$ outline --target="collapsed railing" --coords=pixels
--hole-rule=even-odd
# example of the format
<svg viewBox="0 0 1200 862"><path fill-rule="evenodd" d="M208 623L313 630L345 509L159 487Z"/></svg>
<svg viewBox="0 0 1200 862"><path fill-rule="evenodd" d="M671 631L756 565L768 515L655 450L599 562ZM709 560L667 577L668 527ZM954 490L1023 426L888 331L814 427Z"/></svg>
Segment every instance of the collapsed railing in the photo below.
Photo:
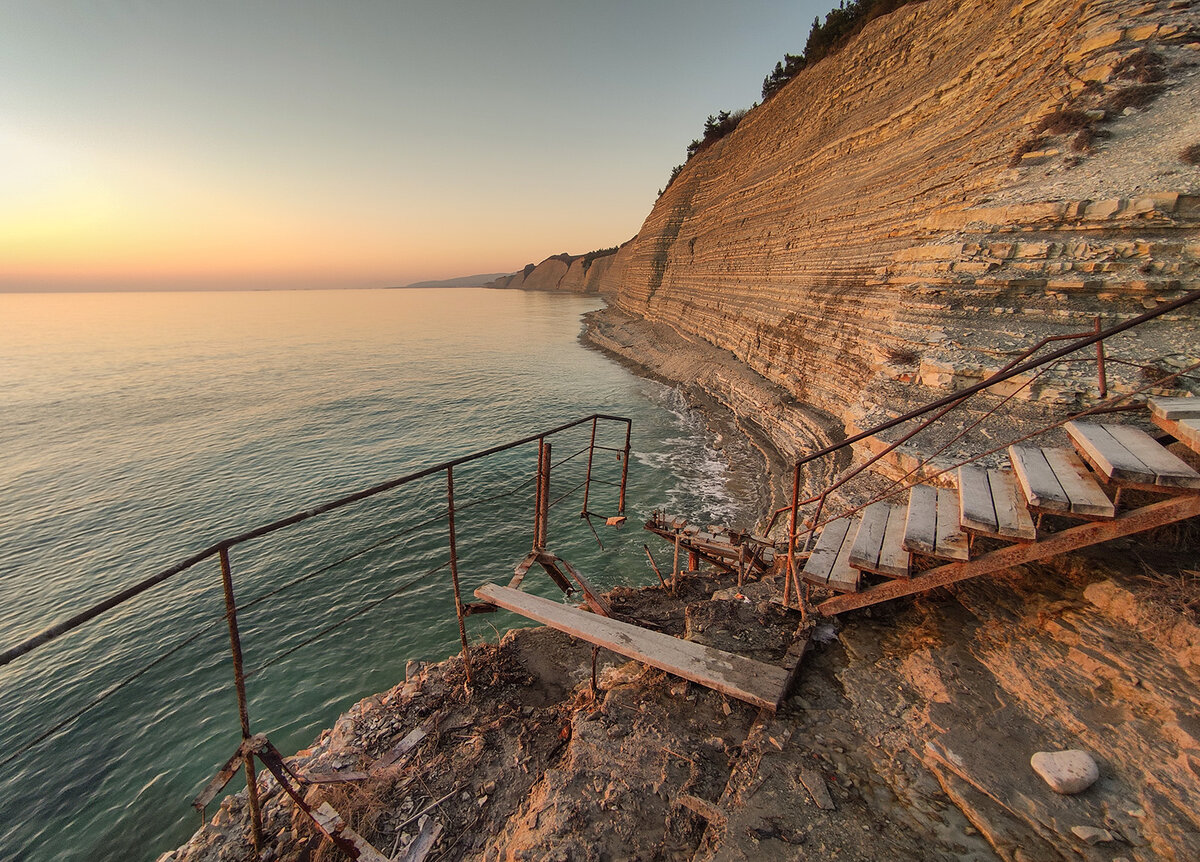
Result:
<svg viewBox="0 0 1200 862"><path fill-rule="evenodd" d="M806 602L801 599L797 565L797 552L804 553L819 528L835 518L822 519L827 500L831 494L911 439L969 401L972 397L1015 377L1037 369L1036 374L899 479L894 480L889 488L868 501L839 513L836 518L847 517L871 504L907 490L905 482L938 455L1044 374L1071 354L1095 344L1098 390L1102 399L1108 396L1107 364L1140 365L1107 357L1104 341L1163 315L1200 300L1200 291L1192 291L1177 299L1104 330L1097 316L1093 332L1057 335L1044 338L982 381L858 433L797 459L793 471L792 503L774 511L763 533L770 533L783 513L789 513L786 564L783 603L790 606L793 587L802 613L807 613ZM926 419L859 465L854 466L817 494L804 500L800 499L802 467L894 428L932 413ZM1141 392L1164 384L1200 368L1200 362L1172 373L1165 373L1135 389L973 457L971 461L999 452L1008 446L1042 434L1081 416L1139 407L1122 403ZM814 513L805 523L806 533L803 543L799 545L799 512L802 506L817 504ZM1048 344L1069 339L1070 344L1039 358L1031 358ZM955 468L950 467L924 479L929 480Z"/></svg>
<svg viewBox="0 0 1200 862"><path fill-rule="evenodd" d="M276 752L263 736L252 734L245 680L327 634L410 586L406 583L276 655L251 671L246 671L237 614L313 576L312 571L238 606L235 595L230 549L436 474L445 474L445 514L423 521L418 528L446 520L448 560L419 575L418 579L449 567L467 685L471 683L471 662L465 620L471 614L496 610L485 603L464 603L460 592L458 540L454 516L468 507L515 493L532 482L535 486L532 532L534 552L545 549L550 508L582 490L584 500L578 517L585 520L600 543L590 518L600 516L588 508L593 483L617 488L617 514L608 521L624 521L632 422L628 418L597 413L520 439L446 461L376 485L220 541L1 652L0 668L60 637L82 627L206 560L218 559L237 701L242 746L197 799L200 811L233 776L229 764L243 763L246 775L255 851L262 847L262 826L254 758L262 760L285 789L292 792ZM532 443L538 444L537 475L513 488L491 497L460 504L455 502L455 468ZM0 763L1 767L59 732L208 630L206 626L67 716L8 753ZM552 469L587 453L585 479L551 501L550 476ZM591 423L588 444L552 464L550 437ZM320 812L302 807L319 829L358 859L351 837L339 825L335 830ZM593 475L596 451L616 453L621 465L619 482ZM596 442L599 422L624 424L624 438L622 446L606 446ZM352 559L358 551L338 562Z"/></svg>

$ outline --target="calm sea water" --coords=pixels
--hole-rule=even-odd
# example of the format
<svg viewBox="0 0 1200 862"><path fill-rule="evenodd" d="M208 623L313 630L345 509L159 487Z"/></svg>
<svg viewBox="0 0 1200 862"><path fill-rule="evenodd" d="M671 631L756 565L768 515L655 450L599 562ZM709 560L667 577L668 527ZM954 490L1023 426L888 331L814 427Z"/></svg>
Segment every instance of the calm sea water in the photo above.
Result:
<svg viewBox="0 0 1200 862"><path fill-rule="evenodd" d="M709 520L745 520L728 487L732 478L675 392L633 375L577 342L581 314L599 304L592 298L455 288L451 290L33 295L0 293L0 649L225 537L413 470L601 411L633 419L627 527L618 531L597 524L603 551L579 515L586 455L564 460L586 445L591 425L552 438L554 455L550 547L602 585L647 583L653 577L641 556L641 522L655 507ZM186 839L199 823L188 802L238 744L239 734L217 564L210 559L89 625L0 670L0 860L149 860ZM459 650L446 552L445 479L440 474L232 550L253 725L286 752L304 746L353 701L401 681L407 659L440 659ZM456 469L457 534L464 594L490 580L504 581L530 544L535 445ZM621 463L610 451L595 463L589 510L613 515ZM472 640L523 621L502 613L469 618ZM597 443L620 448L624 427L600 425ZM549 580L531 572L524 585L546 596L557 595ZM22 750L62 721L63 729Z"/></svg>

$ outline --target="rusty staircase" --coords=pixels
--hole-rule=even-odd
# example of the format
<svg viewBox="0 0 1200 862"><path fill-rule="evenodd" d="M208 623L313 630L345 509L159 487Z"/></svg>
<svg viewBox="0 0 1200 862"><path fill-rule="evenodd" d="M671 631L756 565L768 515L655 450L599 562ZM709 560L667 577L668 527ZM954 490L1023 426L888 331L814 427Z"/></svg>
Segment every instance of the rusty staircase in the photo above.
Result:
<svg viewBox="0 0 1200 862"><path fill-rule="evenodd" d="M1008 450L1012 471L963 464L958 468L957 489L918 485L910 488L907 506L880 501L867 506L858 514L827 522L800 573L801 581L840 593L816 605L821 614L832 615L942 586L1200 515L1200 474L1146 432L1127 424L1072 421L1064 425L1074 449L1012 445ZM1152 420L1167 434L1200 453L1200 398L1151 398L1148 403ZM1121 494L1126 489L1148 492L1162 499L1129 509L1121 508ZM1042 528L1046 514L1081 522L1052 532ZM935 567L914 574L914 562L933 562ZM976 539L989 538L992 548L979 554Z"/></svg>

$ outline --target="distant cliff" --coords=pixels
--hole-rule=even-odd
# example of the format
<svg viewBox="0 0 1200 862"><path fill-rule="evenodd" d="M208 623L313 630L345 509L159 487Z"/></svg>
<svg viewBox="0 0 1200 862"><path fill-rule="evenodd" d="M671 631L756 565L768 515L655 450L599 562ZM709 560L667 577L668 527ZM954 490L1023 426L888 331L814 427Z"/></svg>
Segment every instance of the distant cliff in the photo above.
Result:
<svg viewBox="0 0 1200 862"><path fill-rule="evenodd" d="M611 296L614 308L594 322L593 341L669 377L661 338L626 338L636 322L663 328L712 359L699 386L733 410L783 455L811 446L973 381L1045 334L1091 329L1095 314L1110 324L1196 287L1200 246L1200 169L1180 156L1187 145L1200 143L1200 15L1184 1L929 0L880 17L839 53L811 65L743 119L735 131L695 155L662 194L635 238L583 277L567 264L544 262L520 286L579 285ZM1026 387L1016 398L1030 409L1076 405L1090 398L1095 379L1075 369ZM1176 360L1200 358L1195 312L1169 326L1160 352ZM731 383L722 355L745 365Z"/></svg>
<svg viewBox="0 0 1200 862"><path fill-rule="evenodd" d="M530 290L555 290L578 293L599 293L605 285L611 285L619 276L612 268L617 259L615 248L602 250L582 255L571 255L564 253L552 256L535 265L531 263L521 271L494 280L485 286L495 288L518 288Z"/></svg>

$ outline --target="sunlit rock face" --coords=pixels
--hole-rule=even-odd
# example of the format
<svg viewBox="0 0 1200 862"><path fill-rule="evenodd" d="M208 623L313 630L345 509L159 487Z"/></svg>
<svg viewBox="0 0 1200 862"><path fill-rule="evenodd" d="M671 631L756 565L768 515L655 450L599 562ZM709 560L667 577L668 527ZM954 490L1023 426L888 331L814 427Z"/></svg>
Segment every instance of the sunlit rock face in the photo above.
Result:
<svg viewBox="0 0 1200 862"><path fill-rule="evenodd" d="M1200 61L1200 12L1178 2L1022 0L928 0L875 20L844 51L806 69L725 137L694 157L656 203L636 237L613 258L599 287L626 314L661 324L729 352L771 385L850 432L978 380L1045 335L1091 330L1097 315L1109 326L1197 287L1200 252L1200 169L1180 159L1184 144L1200 141L1196 105L1200 80L1186 64ZM1011 383L1012 413L1059 411L1095 400L1096 368L1077 363ZM1186 311L1137 353L1184 367L1200 350L1193 337L1198 312ZM1125 391L1143 383L1130 369L1109 368L1109 390ZM1148 105L1117 110L1133 88L1150 86ZM1095 132L1090 150L1075 151L1084 126ZM780 446L804 435L779 431Z"/></svg>

